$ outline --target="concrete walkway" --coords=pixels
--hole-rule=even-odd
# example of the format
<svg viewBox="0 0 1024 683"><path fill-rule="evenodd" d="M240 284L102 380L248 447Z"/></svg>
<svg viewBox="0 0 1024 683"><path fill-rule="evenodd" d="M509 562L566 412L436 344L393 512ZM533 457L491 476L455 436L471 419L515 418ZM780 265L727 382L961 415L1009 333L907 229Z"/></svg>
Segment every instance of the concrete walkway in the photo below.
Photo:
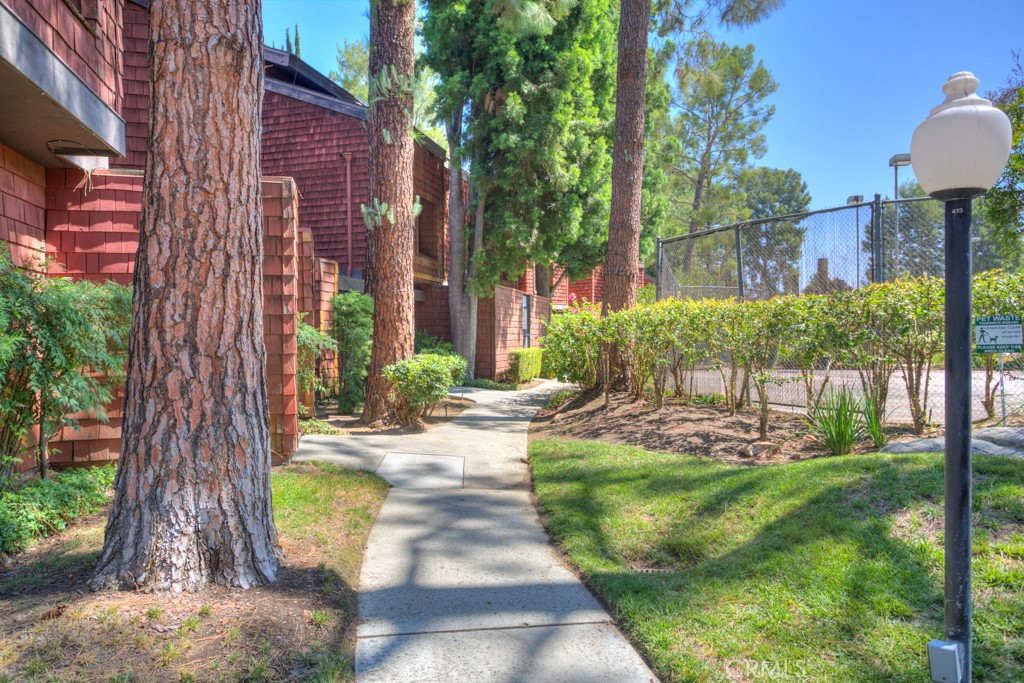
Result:
<svg viewBox="0 0 1024 683"><path fill-rule="evenodd" d="M552 550L531 500L526 460L528 424L536 410L560 385L548 383L530 391L513 393L467 389L464 394L478 403L444 427L409 436L304 436L296 460L323 460L378 473L394 485L372 529L360 576L360 622L357 628L356 671L357 683L547 683L651 683L657 680L612 622L608 614Z"/></svg>

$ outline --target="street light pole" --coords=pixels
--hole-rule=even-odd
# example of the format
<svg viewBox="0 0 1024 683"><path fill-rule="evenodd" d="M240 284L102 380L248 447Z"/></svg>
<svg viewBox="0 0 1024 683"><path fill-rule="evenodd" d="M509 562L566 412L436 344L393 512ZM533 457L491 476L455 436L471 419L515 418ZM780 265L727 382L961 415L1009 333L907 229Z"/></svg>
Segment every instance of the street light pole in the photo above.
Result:
<svg viewBox="0 0 1024 683"><path fill-rule="evenodd" d="M979 82L970 72L960 72L951 76L943 88L946 98L914 131L911 148L914 170L920 185L929 195L945 203L945 493L945 641L933 640L929 645L929 660L932 680L941 683L972 683L971 629L972 613L971 588L971 508L972 468L971 423L972 300L971 287L971 200L987 191L997 180L1008 160L1012 138L1009 119L989 101L976 95Z"/></svg>
<svg viewBox="0 0 1024 683"><path fill-rule="evenodd" d="M897 278L905 274L900 271L899 254L899 249L900 243L899 234L899 194L898 171L901 166L906 166L911 164L911 155L904 153L894 155L889 159L889 164L894 170L894 192L893 196L894 220L894 228L893 259L895 274Z"/></svg>
<svg viewBox="0 0 1024 683"><path fill-rule="evenodd" d="M972 499L972 395L972 326L971 199L953 199L945 202L945 307L945 365L946 385L945 408L945 501L945 622L947 639L962 644L964 663L971 663L972 638L971 559L972 535L971 521ZM969 666L965 666L963 682L969 683L971 679Z"/></svg>

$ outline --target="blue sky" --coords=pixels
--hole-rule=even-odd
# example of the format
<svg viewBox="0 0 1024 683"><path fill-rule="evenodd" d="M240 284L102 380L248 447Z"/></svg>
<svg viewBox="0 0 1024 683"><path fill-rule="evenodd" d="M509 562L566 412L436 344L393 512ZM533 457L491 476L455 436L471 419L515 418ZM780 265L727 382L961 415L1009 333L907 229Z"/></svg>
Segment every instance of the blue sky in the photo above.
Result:
<svg viewBox="0 0 1024 683"><path fill-rule="evenodd" d="M769 152L758 164L799 170L808 183L815 209L842 204L850 194L892 194L893 174L887 160L895 153L909 152L910 137L916 125L942 98L941 85L951 73L970 69L980 78L982 91L1002 85L1011 70L1011 50L1024 50L1024 0L863 0L856 2L829 0L788 0L785 7L761 24L743 31L718 31L718 38L737 44L754 43L758 54L780 85L772 99L777 113L767 129ZM345 37L350 40L368 35L367 4L366 0L263 0L266 41L283 45L285 26L301 25L303 59L325 74L334 67L335 46ZM901 170L901 180L911 174L909 168Z"/></svg>

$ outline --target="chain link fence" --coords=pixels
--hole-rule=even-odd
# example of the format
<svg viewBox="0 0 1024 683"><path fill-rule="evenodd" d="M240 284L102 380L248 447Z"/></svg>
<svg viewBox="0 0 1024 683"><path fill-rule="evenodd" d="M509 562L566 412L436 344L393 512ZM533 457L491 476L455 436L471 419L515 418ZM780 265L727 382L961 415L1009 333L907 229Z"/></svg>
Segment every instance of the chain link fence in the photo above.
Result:
<svg viewBox="0 0 1024 683"><path fill-rule="evenodd" d="M768 299L776 296L822 294L847 290L903 277L943 276L944 203L927 197L884 201L876 195L875 200L822 210L713 227L691 234L658 241L657 253L657 298L704 299ZM1004 390L997 394L996 405L1005 402L1010 424L1024 419L1024 363L1017 354L1006 356ZM904 381L898 369L891 377L887 418L892 423L909 423L912 419ZM771 404L798 410L806 408L806 392L798 381L771 385L768 390ZM935 425L944 419L944 375L941 363L931 371L928 407ZM699 367L693 374L690 392L702 394L725 393L718 370ZM1006 267L992 245L975 237L973 255L975 272ZM840 368L832 370L830 386L846 386L860 395L862 389L857 368ZM973 385L975 419L984 416L985 370L975 369ZM780 368L777 374L798 379L799 371Z"/></svg>

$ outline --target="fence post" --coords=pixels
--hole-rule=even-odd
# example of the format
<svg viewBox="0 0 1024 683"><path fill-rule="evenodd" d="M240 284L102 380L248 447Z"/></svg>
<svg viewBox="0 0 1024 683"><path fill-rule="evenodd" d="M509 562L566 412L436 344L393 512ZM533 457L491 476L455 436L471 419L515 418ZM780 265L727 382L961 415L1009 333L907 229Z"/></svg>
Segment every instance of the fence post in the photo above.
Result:
<svg viewBox="0 0 1024 683"><path fill-rule="evenodd" d="M744 299L743 257L740 231L740 227L738 224L734 230L735 236L736 263L738 283L738 296L740 300Z"/></svg>
<svg viewBox="0 0 1024 683"><path fill-rule="evenodd" d="M873 268L873 279L875 283L879 283L884 282L885 277L883 261L884 250L883 245L881 194L875 193L872 205L872 246Z"/></svg>
<svg viewBox="0 0 1024 683"><path fill-rule="evenodd" d="M662 262L663 254L662 240L659 235L656 239L656 270L655 274L656 300L660 301L662 297L662 270L663 266Z"/></svg>

